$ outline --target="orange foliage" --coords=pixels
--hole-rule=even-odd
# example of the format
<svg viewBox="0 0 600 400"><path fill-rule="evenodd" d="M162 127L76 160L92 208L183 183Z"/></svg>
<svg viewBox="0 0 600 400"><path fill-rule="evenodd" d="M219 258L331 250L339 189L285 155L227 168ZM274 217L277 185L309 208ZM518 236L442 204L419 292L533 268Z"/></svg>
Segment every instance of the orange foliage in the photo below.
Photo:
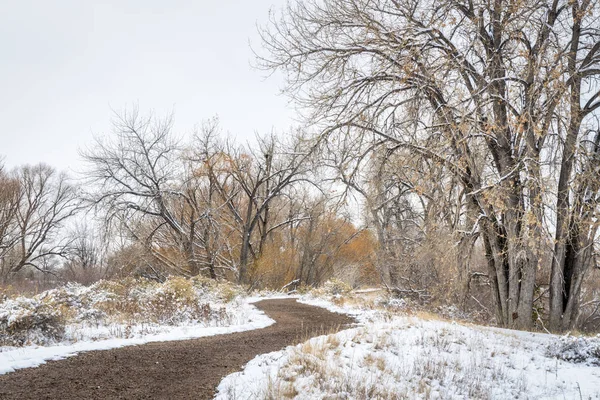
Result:
<svg viewBox="0 0 600 400"><path fill-rule="evenodd" d="M305 221L294 229L282 229L267 242L259 259L252 268L253 281L260 282L262 287L278 289L295 279L300 279L303 285L318 285L333 277L342 280L351 285L376 284L379 280L376 270L374 253L376 241L370 231L357 229L352 223L329 211L314 217L313 222Z"/></svg>

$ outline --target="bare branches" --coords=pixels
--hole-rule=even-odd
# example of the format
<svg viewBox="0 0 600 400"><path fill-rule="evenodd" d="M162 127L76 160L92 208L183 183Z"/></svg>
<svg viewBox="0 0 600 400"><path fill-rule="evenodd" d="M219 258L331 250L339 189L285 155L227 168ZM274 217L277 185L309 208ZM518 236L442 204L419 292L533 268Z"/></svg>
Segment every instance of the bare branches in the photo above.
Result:
<svg viewBox="0 0 600 400"><path fill-rule="evenodd" d="M268 70L282 70L287 77L287 90L293 100L307 111L307 122L329 139L360 146L350 158L344 156L332 163L342 180L351 190L370 196L361 181L370 158L382 148L390 149L383 163L401 162L404 168L424 167L422 178L396 180L398 192L407 187L420 199L425 215L433 203L454 204L447 226L466 225L461 231L480 230L486 247L501 323L526 327L531 325L531 305L537 267L544 241L545 209L558 187L558 231L568 232L569 198L575 196L573 164L587 164L578 136L582 126L590 123L592 132L600 129L592 116L600 106L597 93L600 32L593 13L599 9L598 1L539 1L482 3L469 1L329 0L292 3L261 32L265 52L258 56L259 65ZM460 185L460 190L439 189L445 184L431 185L428 179ZM395 159L391 155L396 151L412 155ZM556 179L555 171L561 169L560 179Z"/></svg>
<svg viewBox="0 0 600 400"><path fill-rule="evenodd" d="M81 208L77 193L64 174L60 174L47 165L40 164L35 166L26 166L16 169L10 177L6 176L0 178L3 191L0 228L0 270L3 280L16 273L27 267L31 267L43 272L53 272L42 266L55 258L66 258L70 249L70 239L61 236L60 232L67 220L74 216Z"/></svg>
<svg viewBox="0 0 600 400"><path fill-rule="evenodd" d="M124 227L127 236L144 246L169 271L193 275L206 272L212 279L235 272L243 282L248 264L259 256L265 241L275 230L286 225L281 221L271 222L271 205L289 187L302 181L304 172L309 168L309 159L315 147L298 137L287 143L274 135L258 138L258 145L254 148L237 147L221 138L217 119L206 121L197 132L192 145L180 145L171 132L173 118L159 119L152 116L142 118L135 110L115 117L112 138L97 141L96 146L83 154L90 167L86 175L90 190L87 197L89 205L103 214L107 223L117 223Z"/></svg>

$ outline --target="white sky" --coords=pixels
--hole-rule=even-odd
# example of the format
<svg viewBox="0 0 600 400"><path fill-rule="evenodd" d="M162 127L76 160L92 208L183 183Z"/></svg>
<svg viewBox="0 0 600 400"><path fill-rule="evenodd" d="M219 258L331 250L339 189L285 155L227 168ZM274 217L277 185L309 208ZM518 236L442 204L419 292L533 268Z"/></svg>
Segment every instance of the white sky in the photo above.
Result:
<svg viewBox="0 0 600 400"><path fill-rule="evenodd" d="M292 110L284 96L278 95L281 81L273 77L265 80L265 73L252 68L253 55L248 43L259 46L256 24L266 22L270 7L281 7L286 0L235 1L231 0L97 0L0 0L0 48L2 61L0 65L0 154L8 167L29 163L46 162L60 169L78 169L81 165L77 150L90 144L92 136L109 132L112 109L119 110L138 103L141 112L154 110L159 116L174 110L177 134L191 133L195 124L215 115L219 115L223 129L243 140L253 137L255 131L284 130L294 123Z"/></svg>

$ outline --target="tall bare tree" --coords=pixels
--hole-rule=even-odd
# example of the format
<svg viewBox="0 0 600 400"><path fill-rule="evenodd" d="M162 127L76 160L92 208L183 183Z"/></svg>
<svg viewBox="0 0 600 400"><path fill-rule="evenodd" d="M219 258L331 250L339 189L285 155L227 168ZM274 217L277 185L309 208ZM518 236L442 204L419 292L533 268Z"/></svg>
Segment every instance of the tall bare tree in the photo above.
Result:
<svg viewBox="0 0 600 400"><path fill-rule="evenodd" d="M183 173L184 171L178 142L172 132L173 120L171 116L161 119L151 115L143 117L137 109L115 115L113 122L113 136L104 139L98 138L94 146L82 154L89 167L86 173L86 179L91 190L87 193L87 201L95 208L105 213L108 222L118 222L132 237L146 244L147 249L166 265L177 272L198 275L199 269L194 242L198 217L193 208L190 212L182 212L188 199L182 189ZM184 256L186 265L180 265L166 257L159 243L161 237L170 245L178 247Z"/></svg>
<svg viewBox="0 0 600 400"><path fill-rule="evenodd" d="M239 264L239 282L247 283L248 266L251 259L256 260L262 249L263 244L270 232L294 221L288 220L272 224L270 219L272 202L283 194L284 190L293 185L306 180L306 174L310 167L310 159L313 155L317 144L305 141L300 136L294 137L290 143L286 143L274 135L264 137L258 137L258 147L247 152L242 149L230 148L232 174L234 179L241 189L242 193L242 200L239 208L233 207L233 203L229 203L229 208L240 227L241 241ZM257 238L252 237L258 231Z"/></svg>
<svg viewBox="0 0 600 400"><path fill-rule="evenodd" d="M226 151L226 145L222 138L217 119L213 119L204 122L200 131L195 136L194 143L191 153L187 158L188 178L186 185L191 200L190 204L201 216L199 230L199 239L202 244L204 254L201 260L203 266L209 270L212 277L216 277L218 269L223 272L228 271L237 274L236 250L238 241L237 214L229 211L238 209L237 200L242 190L237 184L231 167L232 163L230 155Z"/></svg>
<svg viewBox="0 0 600 400"><path fill-rule="evenodd" d="M15 190L9 196L7 209L12 210L8 215L12 217L6 222L11 232L7 235L5 230L4 236L9 238L8 242L3 243L4 253L0 259L0 263L3 279L7 280L11 275L19 272L25 268L30 267L43 272L52 272L47 268L50 260L59 257L67 257L70 248L68 237L61 231L68 219L75 215L79 208L80 204L76 190L69 182L65 174L58 173L52 168L43 164L32 166L26 166L18 168L12 174L12 182L7 189Z"/></svg>
<svg viewBox="0 0 600 400"><path fill-rule="evenodd" d="M569 206L568 197L588 198L597 177L589 178L582 189L573 189L574 169L570 164L590 165L578 133L583 127L597 133L599 58L598 1L552 1L536 0L496 2L446 0L438 2L427 0L311 0L289 4L280 19L273 17L270 25L261 31L265 52L258 60L267 70L281 70L287 75L287 91L298 104L308 110L308 120L325 135L369 135L387 143L388 149L404 149L439 166L437 173L460 185L465 212L458 212L467 225L478 231L486 254L497 320L505 326L525 328L532 326L533 295L540 261L552 240L545 232L556 230L557 237L552 278L551 323L557 331L573 323L580 284L590 259L575 248L577 268L563 262L570 243L580 243L578 233L572 241L567 216L576 208ZM596 234L589 222L599 213L595 194L586 204L586 223L579 217L577 223L588 242ZM552 197L557 192L556 220L552 221Z"/></svg>
<svg viewBox="0 0 600 400"><path fill-rule="evenodd" d="M19 208L20 188L19 182L15 177L10 175L5 172L2 165L0 165L0 262L2 274L4 276L4 271L9 268L3 265L5 257L10 253L13 248L19 241L19 237L16 220L17 212Z"/></svg>
<svg viewBox="0 0 600 400"><path fill-rule="evenodd" d="M91 189L88 198L90 204L105 213L107 221L116 221L122 230L136 241L143 244L159 261L173 272L194 275L205 271L212 279L232 271L240 281L247 284L247 268L251 261L257 258L269 233L286 223L279 221L272 223L270 206L288 187L303 179L302 174L309 168L307 162L314 147L295 137L292 146L275 136L259 137L255 148L237 147L220 139L217 120L206 121L196 136L192 146L179 145L172 135L172 119L160 120L152 116L142 117L135 111L115 116L113 137L107 140L98 140L94 147L83 154L90 166L87 176Z"/></svg>

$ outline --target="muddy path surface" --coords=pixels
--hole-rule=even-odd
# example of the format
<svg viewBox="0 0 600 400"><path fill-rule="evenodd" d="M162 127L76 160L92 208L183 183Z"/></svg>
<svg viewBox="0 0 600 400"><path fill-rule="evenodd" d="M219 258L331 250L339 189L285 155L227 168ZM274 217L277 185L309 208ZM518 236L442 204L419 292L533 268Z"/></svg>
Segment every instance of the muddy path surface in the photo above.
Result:
<svg viewBox="0 0 600 400"><path fill-rule="evenodd" d="M87 352L62 360L49 362L36 368L18 370L0 377L0 399L59 399L63 400L80 399L209 399L213 397L215 388L225 375L241 370L242 366L257 355L281 349L286 346L299 343L313 336L341 329L356 321L348 316L332 313L324 309L299 303L292 299L266 300L254 304L277 322L272 326L257 330L182 341L160 342L108 350Z"/></svg>

